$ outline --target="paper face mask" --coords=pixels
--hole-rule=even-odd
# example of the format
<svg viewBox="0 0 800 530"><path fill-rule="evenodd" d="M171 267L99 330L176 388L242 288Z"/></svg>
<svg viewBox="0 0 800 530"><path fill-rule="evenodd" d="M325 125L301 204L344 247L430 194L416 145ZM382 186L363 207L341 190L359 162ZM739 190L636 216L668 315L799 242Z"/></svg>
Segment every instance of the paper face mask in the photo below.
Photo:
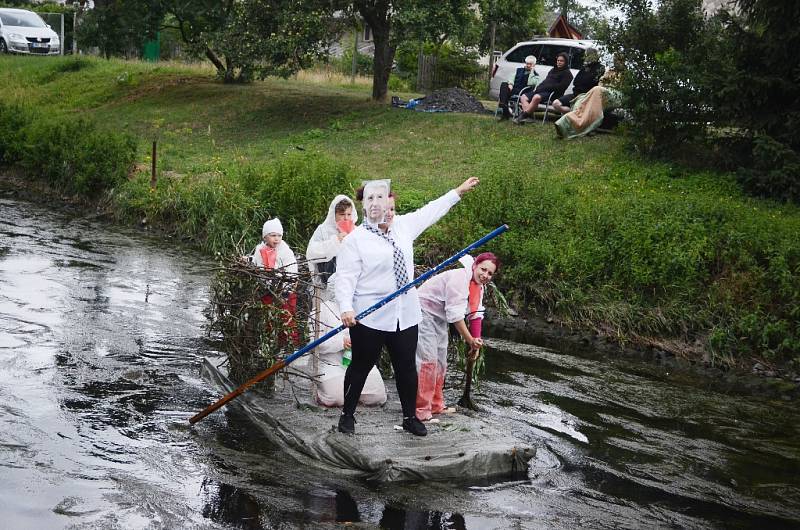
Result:
<svg viewBox="0 0 800 530"><path fill-rule="evenodd" d="M364 186L363 193L363 205L365 222L375 225L385 222L386 214L388 210L388 197L390 189L390 181L387 179L381 180L367 181Z"/></svg>

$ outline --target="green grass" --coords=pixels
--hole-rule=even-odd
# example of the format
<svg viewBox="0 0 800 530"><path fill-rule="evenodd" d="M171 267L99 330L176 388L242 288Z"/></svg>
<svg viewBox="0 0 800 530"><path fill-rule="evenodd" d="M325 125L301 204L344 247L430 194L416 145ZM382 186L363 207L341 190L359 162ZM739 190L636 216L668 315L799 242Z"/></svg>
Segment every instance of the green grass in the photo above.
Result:
<svg viewBox="0 0 800 530"><path fill-rule="evenodd" d="M267 81L235 86L218 84L207 68L91 59L0 57L0 81L6 99L29 102L53 117L89 116L109 130L126 130L139 138L140 178L115 193L116 208L133 216L143 214L211 250L225 250L269 212L292 216L280 206L320 182L322 192L309 203L295 202L296 235L287 238L300 251L309 227L323 219L325 195L364 178L392 178L401 211L418 206L473 175L482 178L481 188L419 241L418 260L432 263L504 221L513 229L491 246L505 262L500 283L520 305L627 340L650 341L694 356L706 351L719 364L747 364L753 357L777 364L800 363L800 243L800 211L797 207L744 197L731 175L689 170L637 158L627 152L620 136L598 136L568 141L557 140L551 126L497 124L491 116L417 113L370 102L368 83L350 84L326 77ZM150 142L158 140L161 181L156 192L147 192Z"/></svg>

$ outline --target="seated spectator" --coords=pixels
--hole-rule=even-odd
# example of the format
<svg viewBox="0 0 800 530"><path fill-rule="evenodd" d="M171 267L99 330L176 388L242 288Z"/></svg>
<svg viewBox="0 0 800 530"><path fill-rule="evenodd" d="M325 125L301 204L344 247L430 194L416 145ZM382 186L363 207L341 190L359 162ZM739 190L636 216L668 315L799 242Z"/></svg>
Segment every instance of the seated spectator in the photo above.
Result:
<svg viewBox="0 0 800 530"><path fill-rule="evenodd" d="M563 114L569 112L571 104L578 96L587 92L591 89L598 85L605 72L605 68L599 61L599 55L596 49L590 48L586 50L584 57L584 64L575 77L573 84L573 92L569 95L565 95L553 101L552 105L557 110Z"/></svg>
<svg viewBox="0 0 800 530"><path fill-rule="evenodd" d="M555 123L556 134L561 138L574 138L586 135L598 128L603 123L605 116L604 112L612 108L617 108L621 105L622 95L618 90L599 85L576 98L573 105L573 110L562 116Z"/></svg>
<svg viewBox="0 0 800 530"><path fill-rule="evenodd" d="M539 83L540 79L535 70L536 58L530 55L525 58L525 63L524 67L519 68L510 76L506 82L502 83L500 87L499 102L502 112L501 120L507 120L511 117L511 113L508 107L509 100L513 95L517 95L525 88L529 86L535 87Z"/></svg>
<svg viewBox="0 0 800 530"><path fill-rule="evenodd" d="M515 119L515 123L520 123L534 112L542 101L546 102L554 98L562 96L572 81L573 77L568 66L568 58L566 53L562 52L557 55L556 62L556 66L552 68L544 80L536 86L534 93L529 99L527 95L523 95L520 100L522 111L521 115Z"/></svg>

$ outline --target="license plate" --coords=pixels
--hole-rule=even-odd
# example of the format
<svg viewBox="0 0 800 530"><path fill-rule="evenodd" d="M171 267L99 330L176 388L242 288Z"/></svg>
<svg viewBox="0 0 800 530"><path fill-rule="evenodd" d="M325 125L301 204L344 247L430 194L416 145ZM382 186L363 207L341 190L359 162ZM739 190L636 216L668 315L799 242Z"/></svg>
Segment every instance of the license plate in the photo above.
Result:
<svg viewBox="0 0 800 530"><path fill-rule="evenodd" d="M35 43L31 43L32 47L37 48L48 48L50 44L46 43L39 43L33 42Z"/></svg>

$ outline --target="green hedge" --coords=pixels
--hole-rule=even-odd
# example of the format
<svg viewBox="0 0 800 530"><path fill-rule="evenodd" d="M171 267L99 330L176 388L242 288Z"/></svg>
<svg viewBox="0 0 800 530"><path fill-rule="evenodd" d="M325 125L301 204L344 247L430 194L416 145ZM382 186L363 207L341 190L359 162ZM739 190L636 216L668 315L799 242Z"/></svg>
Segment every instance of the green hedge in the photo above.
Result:
<svg viewBox="0 0 800 530"><path fill-rule="evenodd" d="M187 175L182 177L159 180L155 189L149 188L149 178L143 175L128 182L115 191L116 210L121 219L138 220L143 219L212 253L226 253L235 249L249 250L259 241L263 222L272 217L278 216L284 225L285 239L295 252L303 253L313 231L326 217L330 201L337 193L353 193L353 177L348 167L316 154L299 153L287 155L270 165L230 165L208 175Z"/></svg>
<svg viewBox="0 0 800 530"><path fill-rule="evenodd" d="M124 181L133 164L136 151L136 141L128 134L105 131L91 120L69 116L46 118L25 105L0 103L0 161L6 164L17 164L25 168L30 175L44 178L48 183L63 192L95 197Z"/></svg>
<svg viewBox="0 0 800 530"><path fill-rule="evenodd" d="M499 280L522 305L532 304L563 319L624 337L635 335L679 338L689 343L698 340L724 363L755 357L794 364L800 369L800 237L798 217L774 208L768 203L744 198L732 178L707 173L675 179L667 166L655 164L648 169L634 165L610 168L593 175L533 178L513 167L487 169L476 174L482 179L480 193L466 195L458 213L449 215L429 232L419 257L432 262L456 248L458 243L474 240L504 222L512 229L489 246L505 262Z"/></svg>

